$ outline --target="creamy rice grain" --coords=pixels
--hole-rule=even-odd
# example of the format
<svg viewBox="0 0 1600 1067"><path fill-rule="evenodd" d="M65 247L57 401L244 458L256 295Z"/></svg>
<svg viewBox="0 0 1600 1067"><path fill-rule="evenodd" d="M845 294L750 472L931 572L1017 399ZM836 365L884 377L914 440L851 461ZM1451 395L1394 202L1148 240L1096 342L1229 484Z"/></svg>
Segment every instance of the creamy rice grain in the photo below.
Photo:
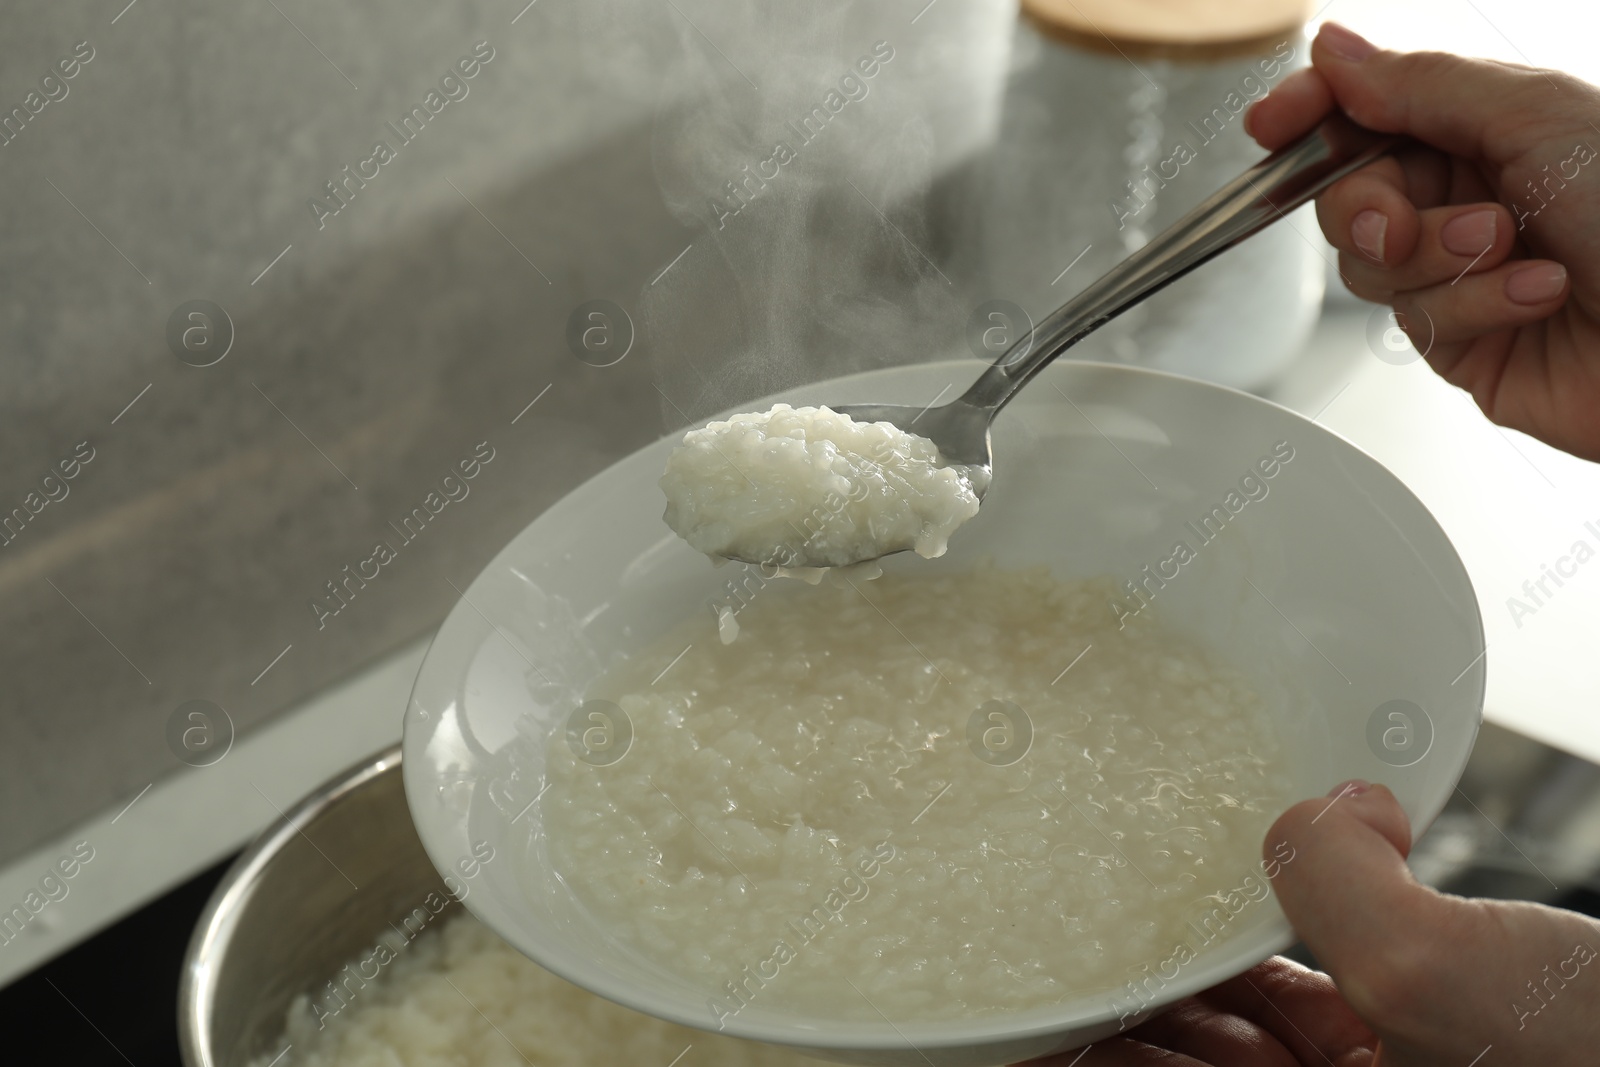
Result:
<svg viewBox="0 0 1600 1067"><path fill-rule="evenodd" d="M842 566L908 548L927 558L943 555L951 532L978 512L978 493L987 481L986 469L944 464L934 443L886 422L859 423L826 407L795 408L780 403L768 412L738 415L689 432L672 454L659 484L668 500L664 521L693 547L712 556L773 563Z"/></svg>
<svg viewBox="0 0 1600 1067"><path fill-rule="evenodd" d="M1286 794L1273 727L1246 679L1159 627L1149 611L1118 629L1111 582L1064 584L1044 570L884 577L873 583L770 584L739 613L740 640L723 646L710 619L695 619L592 687L590 696L615 701L632 720L633 746L615 765L591 766L558 740L547 747L549 791L544 801L547 859L609 930L705 991L719 1019L753 1002L823 1018L925 1020L1020 1010L1117 987L1139 963L1158 963L1191 934L1188 922L1250 876L1260 880L1259 847Z"/></svg>
<svg viewBox="0 0 1600 1067"><path fill-rule="evenodd" d="M289 1011L282 1043L294 1048L276 1067L527 1067L591 1067L620 1064L667 1067L692 1043L694 1051L682 1062L700 1067L816 1067L817 1061L781 1049L697 1031L635 1013L585 991L534 964L469 915L460 912L442 928L423 932L375 979L360 989L348 1007L318 1024L306 998L301 998ZM250 1067L271 1067L278 1050L259 1055Z"/></svg>

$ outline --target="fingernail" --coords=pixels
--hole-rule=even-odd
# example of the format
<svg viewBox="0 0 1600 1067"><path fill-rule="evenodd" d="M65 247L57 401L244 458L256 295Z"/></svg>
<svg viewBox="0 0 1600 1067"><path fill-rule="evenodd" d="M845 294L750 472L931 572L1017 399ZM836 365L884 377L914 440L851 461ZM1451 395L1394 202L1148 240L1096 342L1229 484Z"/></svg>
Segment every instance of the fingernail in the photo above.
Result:
<svg viewBox="0 0 1600 1067"><path fill-rule="evenodd" d="M1369 209L1358 213L1352 221L1351 234L1353 242L1362 253L1375 262L1381 263L1383 258L1384 240L1388 221L1385 215L1378 211Z"/></svg>
<svg viewBox="0 0 1600 1067"><path fill-rule="evenodd" d="M1491 209L1472 212L1453 218L1441 227L1440 236L1441 243L1449 252L1460 255L1474 256L1482 253L1494 244L1497 218L1497 212Z"/></svg>
<svg viewBox="0 0 1600 1067"><path fill-rule="evenodd" d="M1369 1067L1374 1062L1375 1054L1373 1050L1362 1048L1358 1048L1347 1052L1340 1056L1334 1061L1335 1067Z"/></svg>
<svg viewBox="0 0 1600 1067"><path fill-rule="evenodd" d="M1317 39L1329 51L1339 58L1349 61L1358 62L1366 59L1379 50L1373 44L1354 32L1336 23L1328 22L1322 26Z"/></svg>
<svg viewBox="0 0 1600 1067"><path fill-rule="evenodd" d="M1506 297L1517 304L1532 305L1547 302L1558 297L1566 285L1567 271L1561 264L1543 263L1525 267L1516 271L1507 278L1504 287Z"/></svg>
<svg viewBox="0 0 1600 1067"><path fill-rule="evenodd" d="M1352 779L1337 786L1328 793L1329 797L1333 798L1357 796L1371 789L1371 783L1361 779Z"/></svg>

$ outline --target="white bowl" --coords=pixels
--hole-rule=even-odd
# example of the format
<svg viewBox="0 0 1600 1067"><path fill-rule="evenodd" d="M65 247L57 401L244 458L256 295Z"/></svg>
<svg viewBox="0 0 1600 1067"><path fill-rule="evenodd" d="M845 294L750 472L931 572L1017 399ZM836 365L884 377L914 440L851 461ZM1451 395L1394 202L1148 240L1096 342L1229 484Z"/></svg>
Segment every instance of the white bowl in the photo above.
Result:
<svg viewBox="0 0 1600 1067"><path fill-rule="evenodd" d="M1344 779L1362 777L1389 785L1420 834L1444 806L1468 757L1480 720L1485 674L1481 618L1464 566L1434 519L1395 476L1344 440L1289 410L1226 388L1146 369L1059 360L1011 404L993 428L996 478L978 516L954 535L948 555L930 562L903 553L889 562L896 571L962 568L987 555L1001 565L1047 563L1064 579L1108 574L1133 581L1171 556L1176 542L1201 543L1191 526L1213 506L1242 502L1222 531L1155 593L1155 609L1168 625L1251 673L1278 721L1297 795L1319 796ZM562 977L631 1008L701 1029L717 1028L706 995L616 942L540 860L543 745L580 703L587 683L605 666L704 606L730 579L665 528L657 484L676 434L640 450L575 489L520 533L466 590L427 652L405 720L403 775L412 816L433 863L447 875L485 838L521 858L484 869L466 906L511 944ZM1108 992L1008 1016L897 1025L808 1018L758 1000L727 1020L724 1032L851 1063L947 1066L1007 1063L1085 1044L1122 1028L1128 1000ZM896 368L821 383L750 404L883 402L921 405L974 379L982 365L961 361ZM1275 901L1241 915L1233 936L1210 947L1159 991L1157 1008L1237 974L1295 940ZM1282 442L1294 453L1251 499L1226 495Z"/></svg>

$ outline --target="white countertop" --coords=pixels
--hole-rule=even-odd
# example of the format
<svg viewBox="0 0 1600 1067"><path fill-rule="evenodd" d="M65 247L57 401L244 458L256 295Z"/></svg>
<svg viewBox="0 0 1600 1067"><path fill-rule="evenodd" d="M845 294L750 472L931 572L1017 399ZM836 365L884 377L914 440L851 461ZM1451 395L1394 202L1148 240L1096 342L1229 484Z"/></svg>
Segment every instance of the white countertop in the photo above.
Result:
<svg viewBox="0 0 1600 1067"><path fill-rule="evenodd" d="M1600 763L1600 674L1591 661L1600 632L1600 465L1580 461L1486 422L1466 395L1439 380L1421 360L1397 366L1377 358L1366 342L1368 307L1337 304L1324 316L1299 363L1271 396L1346 437L1394 471L1421 498L1456 544L1475 585L1486 624L1488 673L1486 719L1574 754ZM80 842L89 842L95 857L67 884L67 896L44 907L20 937L0 947L0 985L20 976L243 845L302 796L345 767L399 739L401 718L426 643L416 643L304 706L246 735L219 763L168 777L0 871L0 913L23 901L42 876ZM1588 544L1597 558L1562 565L1574 573L1535 604L1523 588L1570 554L1579 540ZM1534 610L1514 618L1508 598L1526 602Z"/></svg>
<svg viewBox="0 0 1600 1067"><path fill-rule="evenodd" d="M217 763L170 775L0 870L0 918L39 888L40 879L85 841L93 857L65 882L66 895L42 908L17 938L0 946L0 988L240 848L316 787L355 762L399 740L403 715L427 642L420 641L383 660L299 708L289 711L241 738Z"/></svg>

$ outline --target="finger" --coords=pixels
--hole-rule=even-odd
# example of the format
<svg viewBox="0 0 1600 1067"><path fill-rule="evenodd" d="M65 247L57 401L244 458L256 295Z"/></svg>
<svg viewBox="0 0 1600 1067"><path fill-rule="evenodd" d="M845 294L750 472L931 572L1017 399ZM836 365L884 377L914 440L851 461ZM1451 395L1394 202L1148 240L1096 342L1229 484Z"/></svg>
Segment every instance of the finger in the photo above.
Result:
<svg viewBox="0 0 1600 1067"><path fill-rule="evenodd" d="M1244 129L1264 147L1275 150L1295 140L1323 119L1336 106L1326 81L1315 69L1305 69L1292 74L1244 113ZM1399 159L1406 176L1410 199L1422 208L1450 202L1493 199L1493 192L1475 169L1435 149L1417 142L1400 147L1392 158Z"/></svg>
<svg viewBox="0 0 1600 1067"><path fill-rule="evenodd" d="M1268 1030L1237 1015L1215 1009L1198 998L1180 1002L1168 1011L1130 1031L1127 1036L1154 1046L1189 1056L1207 1064L1226 1064L1230 1067L1300 1067L1301 1062Z"/></svg>
<svg viewBox="0 0 1600 1067"><path fill-rule="evenodd" d="M1309 130L1335 108L1333 93L1324 78L1314 69L1307 68L1292 73L1246 111L1243 118L1244 129L1263 147L1272 150L1282 147Z"/></svg>
<svg viewBox="0 0 1600 1067"><path fill-rule="evenodd" d="M1559 86L1561 92L1594 99L1597 91L1575 78L1558 73L1434 52L1401 53L1382 50L1344 27L1326 22L1312 44L1312 62L1340 108L1358 123L1378 131L1408 134L1447 152L1500 165L1522 153L1545 134L1536 123L1511 121L1512 116L1546 113L1553 86Z"/></svg>
<svg viewBox="0 0 1600 1067"><path fill-rule="evenodd" d="M1393 157L1398 159L1405 175L1408 200L1419 210L1451 204L1481 201L1497 201L1497 196L1480 180L1481 192L1470 196L1462 195L1461 184L1457 180L1458 171L1477 173L1454 157L1419 143L1404 145Z"/></svg>
<svg viewBox="0 0 1600 1067"><path fill-rule="evenodd" d="M1411 845L1410 823L1391 793L1383 787L1349 782L1331 798L1298 804L1277 821L1263 847L1278 862L1274 882L1281 906L1317 958L1326 965L1346 1003L1383 1039L1378 1062L1466 1064L1482 1059L1486 1047L1520 1041L1515 1063L1561 1063L1575 1047L1592 1047L1593 1017L1585 1014L1583 1034L1557 1026L1529 1027L1527 1018L1545 1002L1532 997L1528 1006L1507 1005L1506 990L1536 974L1553 959L1577 961L1574 949L1600 937L1600 925L1586 917L1530 903L1472 900L1440 894L1415 882L1403 860ZM1585 947L1583 959L1594 959L1593 950Z"/></svg>
<svg viewBox="0 0 1600 1067"><path fill-rule="evenodd" d="M1368 1062L1378 1038L1344 1001L1331 978L1278 956L1200 995L1199 999L1206 1005L1256 1025L1293 1054L1296 1064L1330 1062L1340 1067Z"/></svg>
<svg viewBox="0 0 1600 1067"><path fill-rule="evenodd" d="M1353 292L1365 299L1387 302L1392 295L1451 282L1465 275L1486 272L1507 261L1516 243L1515 227L1509 211L1497 202L1428 209L1417 214L1419 234L1411 256L1380 266L1358 256L1340 253L1340 275Z"/></svg>
<svg viewBox="0 0 1600 1067"><path fill-rule="evenodd" d="M1434 345L1426 354L1427 363L1445 380L1469 393L1485 415L1497 424L1536 436L1556 447L1593 462L1600 462L1600 415L1580 390L1551 390L1550 381L1551 367L1543 351L1542 331L1507 331L1464 342Z"/></svg>
<svg viewBox="0 0 1600 1067"><path fill-rule="evenodd" d="M1403 262L1413 253L1420 233L1418 213L1409 196L1406 176L1399 161L1385 157L1333 185L1316 200L1316 212L1319 224L1330 244L1340 251L1356 256L1369 263L1385 265Z"/></svg>
<svg viewBox="0 0 1600 1067"><path fill-rule="evenodd" d="M1400 187L1413 206L1419 209L1476 202L1498 202L1499 196L1473 164L1419 142L1411 142L1401 146L1389 159L1397 161L1404 180Z"/></svg>
<svg viewBox="0 0 1600 1067"><path fill-rule="evenodd" d="M1403 860L1412 845L1409 821L1391 792L1383 786L1351 782L1328 798L1300 802L1279 818L1267 835L1266 847L1279 862L1273 885L1282 909L1302 939L1334 978L1343 997L1365 1020L1384 1012L1391 991L1383 982L1388 973L1418 974L1417 956L1437 952L1440 912L1450 910L1440 895L1416 882Z"/></svg>
<svg viewBox="0 0 1600 1067"><path fill-rule="evenodd" d="M1416 145L1379 159L1337 183L1318 197L1319 204L1340 205L1360 189L1365 181L1375 179L1391 186L1417 210L1449 204L1498 200L1496 194L1473 168L1435 149ZM1363 206L1382 206L1378 204L1366 204L1343 210L1341 217L1348 218ZM1473 191L1471 197L1463 194L1469 189Z"/></svg>
<svg viewBox="0 0 1600 1067"><path fill-rule="evenodd" d="M1427 357L1435 345L1448 345L1542 321L1559 309L1569 292L1567 270L1553 261L1518 259L1482 273L1465 275L1458 280L1395 295L1392 302L1397 320L1420 353Z"/></svg>
<svg viewBox="0 0 1600 1067"><path fill-rule="evenodd" d="M1422 150L1440 163L1437 191L1433 200L1424 200L1420 194L1413 197L1413 202L1424 207L1440 205L1499 201L1500 193L1485 177L1479 166L1470 161L1433 150Z"/></svg>
<svg viewBox="0 0 1600 1067"><path fill-rule="evenodd" d="M1100 1041L1082 1049L1071 1050L1020 1064L1015 1067L1213 1067L1202 1061L1123 1036Z"/></svg>

